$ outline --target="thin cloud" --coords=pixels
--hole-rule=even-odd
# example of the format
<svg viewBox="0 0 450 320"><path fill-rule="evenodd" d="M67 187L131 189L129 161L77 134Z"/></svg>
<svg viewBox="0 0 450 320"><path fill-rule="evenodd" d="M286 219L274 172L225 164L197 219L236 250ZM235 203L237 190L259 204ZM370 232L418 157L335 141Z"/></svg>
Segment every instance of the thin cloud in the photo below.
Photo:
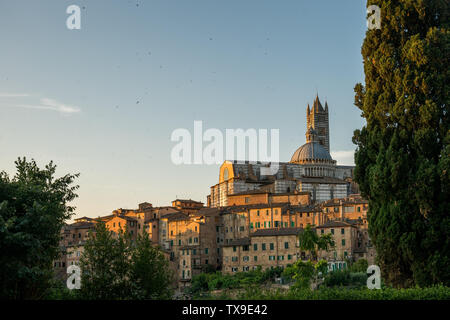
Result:
<svg viewBox="0 0 450 320"><path fill-rule="evenodd" d="M52 99L46 98L42 98L40 101L40 105L29 105L25 104L21 105L17 105L17 107L44 110L56 111L65 114L69 114L78 113L81 111L79 107L64 104Z"/></svg>
<svg viewBox="0 0 450 320"><path fill-rule="evenodd" d="M340 165L355 165L354 160L354 155L355 151L353 150L349 150L347 151L333 151L332 150L331 155L334 160L337 160L337 164Z"/></svg>

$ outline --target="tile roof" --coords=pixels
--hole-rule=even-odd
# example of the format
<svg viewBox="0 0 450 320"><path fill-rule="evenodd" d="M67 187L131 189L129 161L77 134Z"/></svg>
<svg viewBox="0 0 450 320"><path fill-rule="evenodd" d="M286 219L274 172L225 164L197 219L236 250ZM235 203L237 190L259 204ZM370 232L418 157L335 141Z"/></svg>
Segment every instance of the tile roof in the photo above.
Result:
<svg viewBox="0 0 450 320"><path fill-rule="evenodd" d="M304 228L272 228L268 229L260 229L250 234L251 237L268 236L290 235L297 235L304 230L302 229Z"/></svg>
<svg viewBox="0 0 450 320"><path fill-rule="evenodd" d="M354 224L347 222L336 220L331 220L333 221L328 221L323 224L316 227L316 228L320 229L321 228L340 227L355 227Z"/></svg>
<svg viewBox="0 0 450 320"><path fill-rule="evenodd" d="M250 245L250 238L242 238L238 239L234 239L230 242L227 244L223 244L222 246L224 247L235 246Z"/></svg>

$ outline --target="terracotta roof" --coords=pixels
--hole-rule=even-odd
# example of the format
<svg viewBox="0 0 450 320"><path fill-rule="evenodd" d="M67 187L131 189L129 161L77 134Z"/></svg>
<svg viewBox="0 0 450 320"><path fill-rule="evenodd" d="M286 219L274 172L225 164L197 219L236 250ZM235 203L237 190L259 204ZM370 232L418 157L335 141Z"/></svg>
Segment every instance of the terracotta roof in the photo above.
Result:
<svg viewBox="0 0 450 320"><path fill-rule="evenodd" d="M239 239L234 239L230 242L227 244L223 244L222 246L224 247L235 246L250 245L250 238L243 238Z"/></svg>
<svg viewBox="0 0 450 320"><path fill-rule="evenodd" d="M355 227L354 224L347 222L336 220L331 220L333 221L328 221L322 225L315 227L319 229L321 228L344 227Z"/></svg>
<svg viewBox="0 0 450 320"><path fill-rule="evenodd" d="M251 237L268 236L290 235L297 235L304 230L302 229L304 228L271 228L269 229L260 229L254 232L250 235Z"/></svg>
<svg viewBox="0 0 450 320"><path fill-rule="evenodd" d="M93 228L95 225L95 223L91 222L76 222L66 226L65 225L65 229L86 229Z"/></svg>
<svg viewBox="0 0 450 320"><path fill-rule="evenodd" d="M183 220L190 220L190 217L187 215L180 212L172 212L174 213L169 213L163 216L162 218L167 219L170 221Z"/></svg>
<svg viewBox="0 0 450 320"><path fill-rule="evenodd" d="M193 216L215 216L220 214L222 210L218 208L201 208L200 210L195 213L191 214Z"/></svg>

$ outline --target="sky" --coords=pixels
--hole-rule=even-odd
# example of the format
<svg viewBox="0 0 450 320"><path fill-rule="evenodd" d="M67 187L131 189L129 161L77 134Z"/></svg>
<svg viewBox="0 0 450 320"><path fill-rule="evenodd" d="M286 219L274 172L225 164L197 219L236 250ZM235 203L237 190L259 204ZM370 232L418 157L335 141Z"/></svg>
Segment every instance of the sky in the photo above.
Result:
<svg viewBox="0 0 450 320"><path fill-rule="evenodd" d="M170 140L174 129L185 128L193 132L194 121L202 120L204 129L280 129L280 161L288 161L296 149L305 142L306 107L318 95L324 106L326 100L329 106L331 155L341 164L353 164L352 132L365 124L360 111L354 105L354 85L365 80L360 50L366 29L365 1L237 0L154 1L118 0L72 0L12 1L0 0L0 169L13 176L15 170L14 161L19 157L34 158L41 167L52 159L57 166L57 176L80 172L78 198L73 203L77 208L76 217L105 215L118 208L136 208L139 202L150 202L155 206L168 205L176 198L194 199L205 202L211 186L218 182L220 165L175 165L171 160L171 151L176 143ZM81 30L70 30L66 27L67 9L71 4L81 7Z"/></svg>

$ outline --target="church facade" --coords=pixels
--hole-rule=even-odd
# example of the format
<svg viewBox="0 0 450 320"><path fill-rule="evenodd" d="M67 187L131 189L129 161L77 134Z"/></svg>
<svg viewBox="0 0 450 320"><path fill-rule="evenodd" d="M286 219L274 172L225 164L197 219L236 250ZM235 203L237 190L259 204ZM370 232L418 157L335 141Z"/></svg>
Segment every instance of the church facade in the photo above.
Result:
<svg viewBox="0 0 450 320"><path fill-rule="evenodd" d="M211 192L207 199L209 207L223 207L229 205L228 196L253 191L266 191L274 194L287 193L310 192L312 203L318 203L337 198L343 198L357 192L357 186L353 182L353 166L339 166L330 154L330 143L328 103L324 109L317 95L312 106L307 106L307 117L306 142L295 151L289 162L280 162L278 172L274 175L261 175L261 168L270 166L259 162L226 161L221 165L219 173L219 183L211 187Z"/></svg>

